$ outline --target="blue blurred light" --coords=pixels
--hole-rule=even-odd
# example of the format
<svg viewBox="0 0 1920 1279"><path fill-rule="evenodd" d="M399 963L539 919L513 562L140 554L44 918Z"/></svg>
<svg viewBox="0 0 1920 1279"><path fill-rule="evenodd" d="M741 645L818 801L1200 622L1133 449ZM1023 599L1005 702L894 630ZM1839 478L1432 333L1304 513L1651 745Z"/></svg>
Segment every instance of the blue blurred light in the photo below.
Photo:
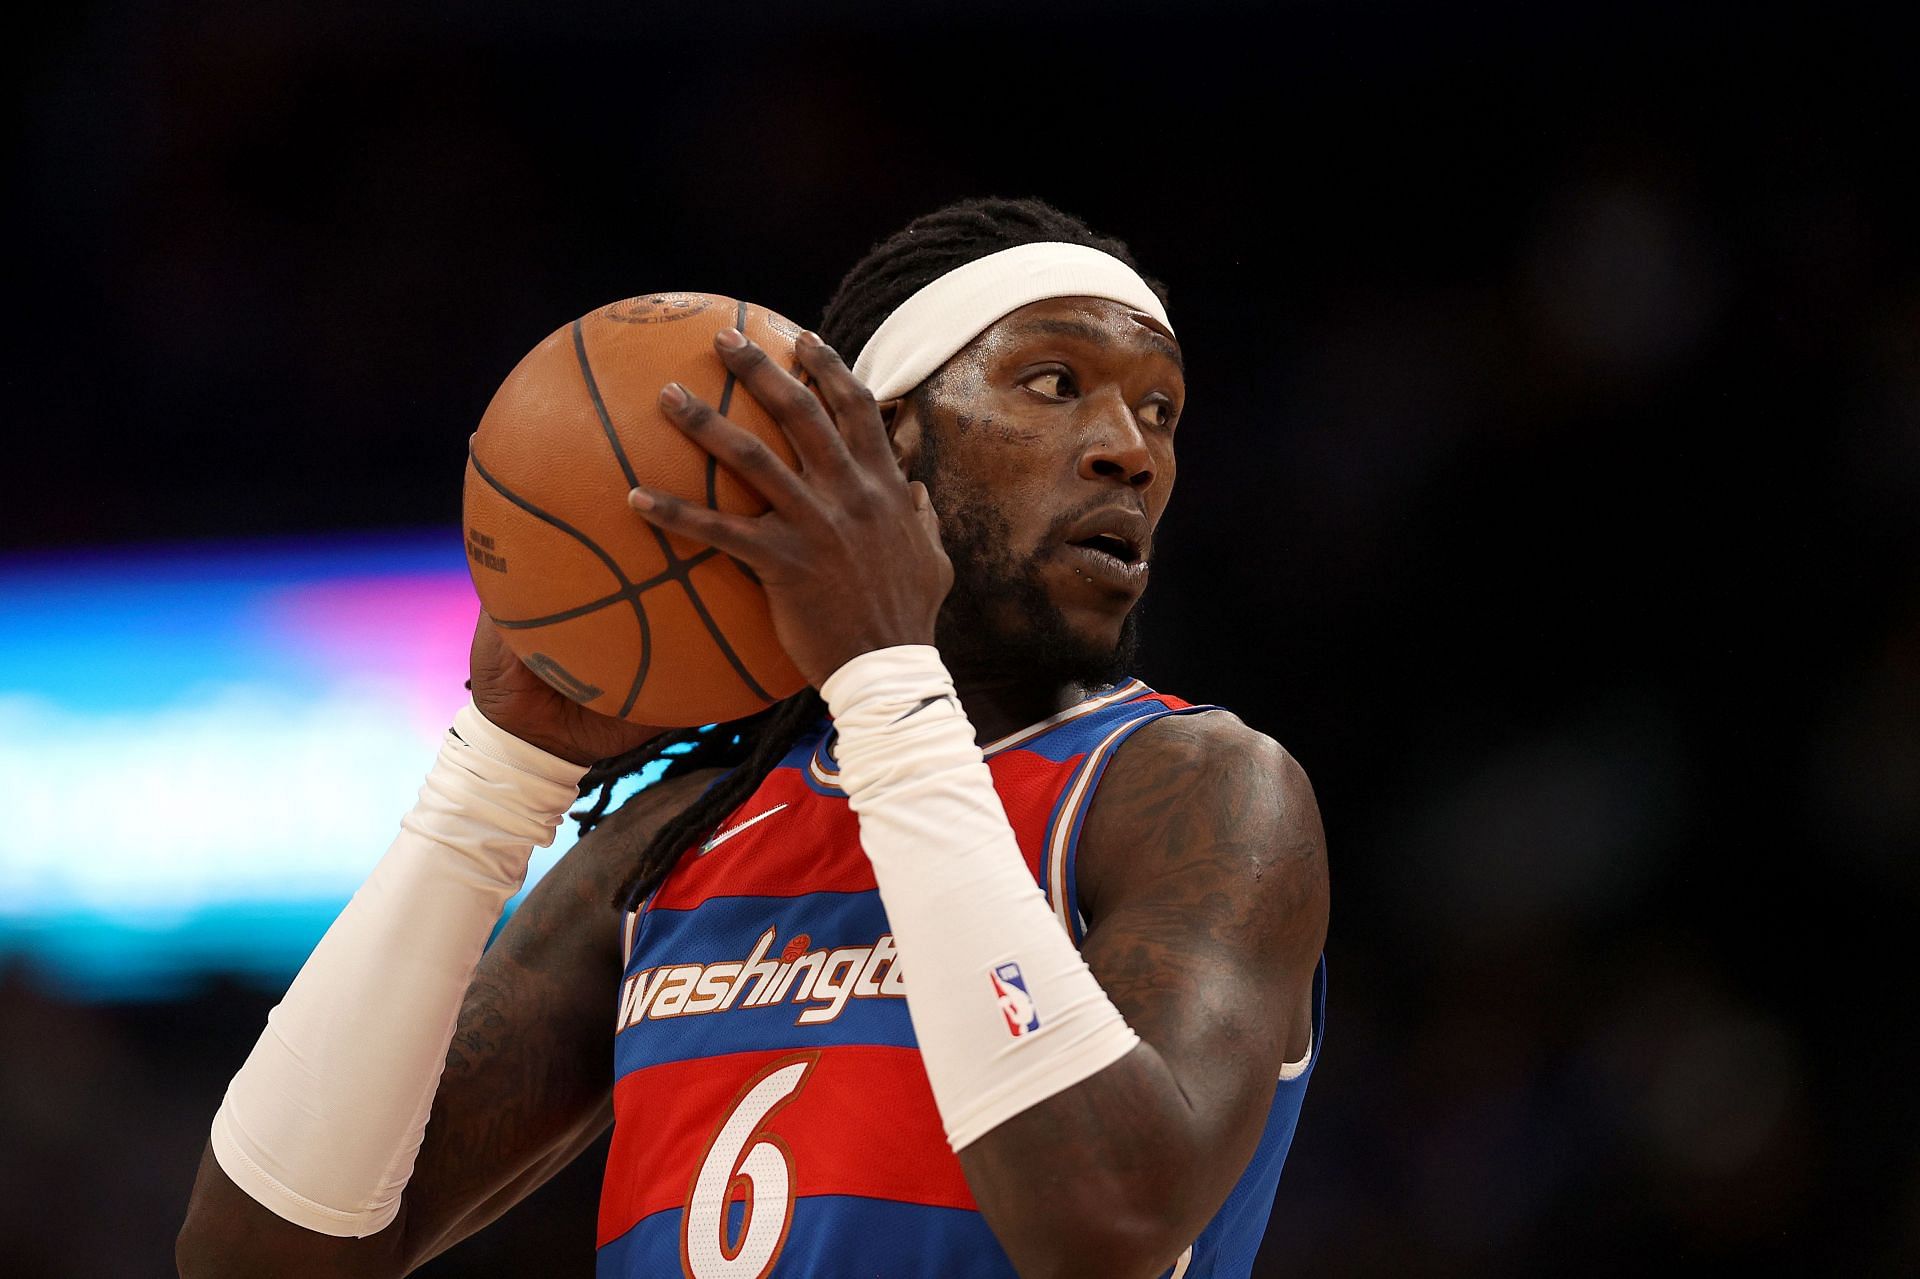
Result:
<svg viewBox="0 0 1920 1279"><path fill-rule="evenodd" d="M0 963L21 960L68 994L132 999L173 994L215 972L282 986L389 843L464 692L468 640L476 609L457 534L411 535L33 556L0 561L0 812ZM552 849L537 853L529 885L573 842L569 822Z"/></svg>

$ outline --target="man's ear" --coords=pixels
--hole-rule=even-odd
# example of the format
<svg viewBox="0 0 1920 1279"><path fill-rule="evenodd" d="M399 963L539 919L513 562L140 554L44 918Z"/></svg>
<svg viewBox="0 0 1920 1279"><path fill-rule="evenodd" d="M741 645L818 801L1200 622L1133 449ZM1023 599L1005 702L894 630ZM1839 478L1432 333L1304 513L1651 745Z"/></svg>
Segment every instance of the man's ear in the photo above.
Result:
<svg viewBox="0 0 1920 1279"><path fill-rule="evenodd" d="M911 475L918 460L924 428L916 402L909 396L880 403L878 408L896 459L904 476Z"/></svg>

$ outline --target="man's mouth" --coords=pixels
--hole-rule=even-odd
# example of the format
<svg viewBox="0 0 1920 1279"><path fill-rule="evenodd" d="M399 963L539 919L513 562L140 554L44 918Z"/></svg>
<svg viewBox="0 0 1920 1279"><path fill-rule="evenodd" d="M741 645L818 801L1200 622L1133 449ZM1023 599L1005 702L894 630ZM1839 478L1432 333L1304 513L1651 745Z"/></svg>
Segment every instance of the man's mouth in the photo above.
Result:
<svg viewBox="0 0 1920 1279"><path fill-rule="evenodd" d="M1143 559L1139 547L1124 537L1109 533L1100 533L1089 537L1076 540L1068 544L1110 557L1127 566L1136 563Z"/></svg>
<svg viewBox="0 0 1920 1279"><path fill-rule="evenodd" d="M1116 597L1137 597L1146 584L1153 526L1144 510L1126 503L1114 503L1083 514L1062 531L1063 557L1071 565L1077 575L1102 591Z"/></svg>
<svg viewBox="0 0 1920 1279"><path fill-rule="evenodd" d="M1150 553L1152 524L1143 510L1126 504L1114 504L1085 513L1064 531L1064 540L1070 548L1085 553L1083 558L1101 561L1143 575Z"/></svg>
<svg viewBox="0 0 1920 1279"><path fill-rule="evenodd" d="M1119 597L1135 597L1144 589L1149 570L1147 558L1139 544L1122 535L1111 533L1097 533L1069 541L1065 544L1063 557L1078 576L1106 593Z"/></svg>

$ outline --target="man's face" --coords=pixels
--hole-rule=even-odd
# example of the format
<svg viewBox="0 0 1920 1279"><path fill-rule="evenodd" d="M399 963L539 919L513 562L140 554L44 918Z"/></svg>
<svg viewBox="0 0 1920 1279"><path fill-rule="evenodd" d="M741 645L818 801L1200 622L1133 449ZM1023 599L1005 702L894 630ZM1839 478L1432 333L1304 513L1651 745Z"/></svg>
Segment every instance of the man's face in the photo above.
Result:
<svg viewBox="0 0 1920 1279"><path fill-rule="evenodd" d="M1138 603L1146 585L1153 532L1166 506L1175 472L1173 437L1185 390L1178 345L1156 320L1119 302L1078 297L1043 300L1014 311L976 338L902 406L895 420L895 441L913 476L928 485L957 578L940 619L938 645L956 669L1095 684L1116 679L1131 662Z"/></svg>

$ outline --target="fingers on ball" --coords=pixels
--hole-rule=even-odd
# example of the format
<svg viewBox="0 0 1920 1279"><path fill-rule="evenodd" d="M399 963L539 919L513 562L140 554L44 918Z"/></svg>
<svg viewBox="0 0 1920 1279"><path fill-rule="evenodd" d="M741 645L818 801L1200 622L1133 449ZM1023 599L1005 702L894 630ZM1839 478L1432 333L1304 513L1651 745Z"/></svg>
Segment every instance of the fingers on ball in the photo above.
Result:
<svg viewBox="0 0 1920 1279"><path fill-rule="evenodd" d="M721 356L756 401L772 415L793 445L804 466L810 471L835 473L846 470L850 460L835 424L819 394L768 357L765 352L749 341L736 350L721 350Z"/></svg>
<svg viewBox="0 0 1920 1279"><path fill-rule="evenodd" d="M638 486L629 493L629 505L665 532L683 536L707 544L752 563L757 557L756 520L687 502L671 494Z"/></svg>
<svg viewBox="0 0 1920 1279"><path fill-rule="evenodd" d="M690 395L678 383L671 383L661 392L661 404L671 421L752 488L770 505L790 510L806 504L810 496L797 475L762 438L726 418L705 401Z"/></svg>

